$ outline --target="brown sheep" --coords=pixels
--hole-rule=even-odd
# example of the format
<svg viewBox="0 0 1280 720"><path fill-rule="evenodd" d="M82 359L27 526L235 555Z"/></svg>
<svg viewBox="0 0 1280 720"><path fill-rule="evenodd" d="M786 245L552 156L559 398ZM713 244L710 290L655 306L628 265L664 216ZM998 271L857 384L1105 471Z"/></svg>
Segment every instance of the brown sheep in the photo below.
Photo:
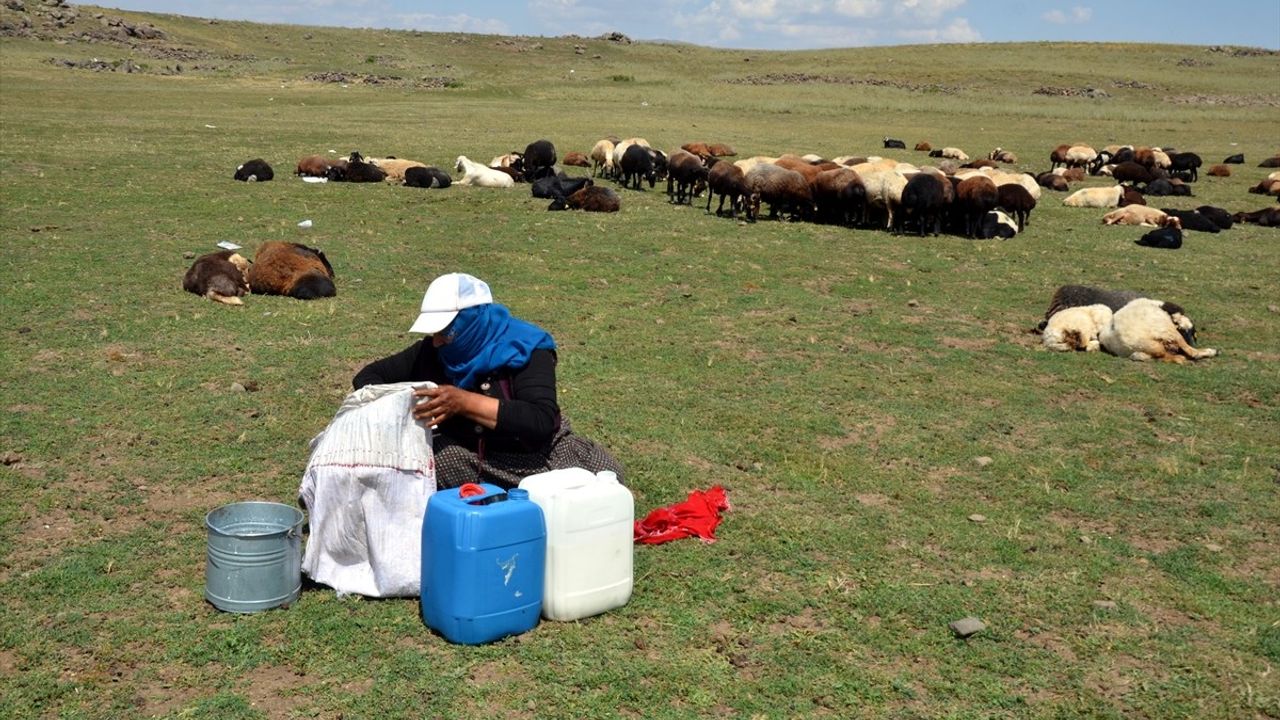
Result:
<svg viewBox="0 0 1280 720"><path fill-rule="evenodd" d="M1125 207L1131 205L1146 205L1145 197L1142 192L1130 187L1123 187L1123 193L1118 203L1118 207Z"/></svg>
<svg viewBox="0 0 1280 720"><path fill-rule="evenodd" d="M981 175L974 175L958 182L955 186L955 202L953 206L964 222L966 237L974 237L985 215L996 207L998 200L998 188L991 179Z"/></svg>
<svg viewBox="0 0 1280 720"><path fill-rule="evenodd" d="M811 184L814 202L817 208L817 216L820 221L844 225L864 223L866 214L866 188L857 172L845 167L839 167L819 173Z"/></svg>
<svg viewBox="0 0 1280 720"><path fill-rule="evenodd" d="M1280 155L1277 155L1264 160L1257 166L1261 168L1276 168L1280 167Z"/></svg>
<svg viewBox="0 0 1280 720"><path fill-rule="evenodd" d="M719 143L712 143L707 145L711 155L717 157L730 157L737 156L736 150L730 145Z"/></svg>
<svg viewBox="0 0 1280 720"><path fill-rule="evenodd" d="M1036 206L1036 200L1027 189L1017 183L1001 184L997 188L997 205L1002 208L1016 219L1019 232L1022 232L1029 223L1029 215Z"/></svg>
<svg viewBox="0 0 1280 720"><path fill-rule="evenodd" d="M1051 169L1061 166L1065 166L1068 164L1067 155L1072 146L1068 144L1063 144L1058 146L1052 151L1050 156L1051 164Z"/></svg>
<svg viewBox="0 0 1280 720"><path fill-rule="evenodd" d="M566 200L570 209L578 209L588 212L618 212L620 208L620 197L611 189L606 187L593 185L585 187L570 195Z"/></svg>
<svg viewBox="0 0 1280 720"><path fill-rule="evenodd" d="M735 164L727 161L717 163L710 168L708 179L708 193L706 209L709 213L713 195L720 194L720 202L716 212L717 216L722 214L724 202L727 197L730 202L730 216L734 217L750 193L743 170Z"/></svg>
<svg viewBox="0 0 1280 720"><path fill-rule="evenodd" d="M805 179L807 183L811 183L822 170L810 162L800 157L793 154L785 154L776 159L774 164L780 167L800 173Z"/></svg>
<svg viewBox="0 0 1280 720"><path fill-rule="evenodd" d="M709 146L705 143L701 142L690 142L681 146L682 150L704 159L713 156Z"/></svg>
<svg viewBox="0 0 1280 720"><path fill-rule="evenodd" d="M926 141L921 141L916 144L914 148L915 151L928 152L932 151L932 147L930 143Z"/></svg>
<svg viewBox="0 0 1280 720"><path fill-rule="evenodd" d="M1037 182L1040 186L1050 190L1065 192L1069 190L1069 185L1065 178L1052 172L1043 172L1035 178Z"/></svg>
<svg viewBox="0 0 1280 720"><path fill-rule="evenodd" d="M330 167L339 167L346 168L347 160L343 158L330 159L322 155L316 154L303 157L298 162L295 174L301 176L326 177Z"/></svg>
<svg viewBox="0 0 1280 720"><path fill-rule="evenodd" d="M565 154L562 163L567 166L584 167L591 167L591 160L584 154L579 152L571 151Z"/></svg>
<svg viewBox="0 0 1280 720"><path fill-rule="evenodd" d="M336 288L333 282L334 272L323 252L297 243L278 241L268 241L259 248L248 274L248 280L252 292L260 294L282 295L304 300L336 296Z"/></svg>
<svg viewBox="0 0 1280 720"><path fill-rule="evenodd" d="M1251 212L1243 212L1237 213L1232 216L1233 221L1237 223L1249 223L1264 226L1275 227L1280 226L1280 207L1271 207Z"/></svg>
<svg viewBox="0 0 1280 720"><path fill-rule="evenodd" d="M798 219L812 215L815 210L811 191L805 176L798 171L772 164L761 164L754 167L745 176L751 192L747 218L753 220L759 215L759 208L762 201L770 204L770 217L775 219L784 208L790 211L792 219Z"/></svg>
<svg viewBox="0 0 1280 720"><path fill-rule="evenodd" d="M231 250L225 250L204 255L196 259L185 275L183 281L183 289L187 291L220 303L232 305L243 305L240 297L249 293L250 287L246 277L250 264L247 259Z"/></svg>
<svg viewBox="0 0 1280 720"><path fill-rule="evenodd" d="M1231 173L1229 166L1225 164L1217 164L1210 167L1206 174L1210 176L1219 177L1229 177Z"/></svg>

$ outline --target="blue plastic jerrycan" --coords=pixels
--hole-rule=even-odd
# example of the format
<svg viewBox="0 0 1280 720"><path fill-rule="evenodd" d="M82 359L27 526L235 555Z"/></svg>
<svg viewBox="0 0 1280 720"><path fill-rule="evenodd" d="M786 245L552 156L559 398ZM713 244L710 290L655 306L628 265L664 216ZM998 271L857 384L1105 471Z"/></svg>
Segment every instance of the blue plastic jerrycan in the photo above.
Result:
<svg viewBox="0 0 1280 720"><path fill-rule="evenodd" d="M422 532L420 607L425 624L452 642L462 644L482 644L530 630L538 623L544 592L546 533L543 512L521 488L505 491L491 484L467 484L457 488L439 491L429 497Z"/></svg>

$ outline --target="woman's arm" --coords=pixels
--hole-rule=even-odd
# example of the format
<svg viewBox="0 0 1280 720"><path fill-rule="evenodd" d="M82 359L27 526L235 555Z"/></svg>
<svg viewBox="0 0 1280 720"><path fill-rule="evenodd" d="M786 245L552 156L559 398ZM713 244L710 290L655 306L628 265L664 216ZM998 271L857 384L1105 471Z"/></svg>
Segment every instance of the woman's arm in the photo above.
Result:
<svg viewBox="0 0 1280 720"><path fill-rule="evenodd" d="M353 389L359 389L367 385L424 380L437 380L432 376L430 359L427 355L434 357L434 349L428 341L419 340L400 352L373 362L361 369L353 379ZM429 348L431 352L423 352Z"/></svg>
<svg viewBox="0 0 1280 720"><path fill-rule="evenodd" d="M501 399L447 385L416 390L415 395L427 399L414 407L414 417L436 426L454 417L463 417L500 434L517 438L527 444L537 446L549 441L556 429L559 417L559 409L556 399L555 376L556 355L551 350L535 350L526 366L511 375L511 398ZM502 394L496 389L491 389L496 394Z"/></svg>

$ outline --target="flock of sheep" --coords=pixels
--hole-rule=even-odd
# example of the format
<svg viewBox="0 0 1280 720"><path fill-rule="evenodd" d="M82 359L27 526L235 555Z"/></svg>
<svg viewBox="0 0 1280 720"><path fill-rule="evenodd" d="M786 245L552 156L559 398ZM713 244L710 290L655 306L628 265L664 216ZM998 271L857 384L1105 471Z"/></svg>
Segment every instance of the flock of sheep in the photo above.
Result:
<svg viewBox="0 0 1280 720"><path fill-rule="evenodd" d="M717 214L755 222L766 203L771 217L935 235L945 230L973 238L1012 237L1027 226L1044 190L1064 192L1087 175L1113 177L1115 186L1079 189L1062 200L1065 206L1109 209L1102 222L1155 228L1135 242L1156 248L1180 248L1183 229L1215 233L1241 222L1280 227L1280 206L1235 215L1208 205L1192 210L1158 209L1147 205L1148 196L1189 196L1203 162L1197 154L1162 148L1112 145L1099 150L1081 143L1058 146L1050 154L1050 170L1036 175L1001 168L1018 160L1002 147L975 161L957 147L932 148L926 141L914 146L937 164L917 164L880 156L822 158L815 155L756 156L736 161L732 146L694 141L667 155L640 138L609 137L598 141L589 153L567 152L562 165L590 168L590 177L566 175L551 141L541 140L482 164L460 155L453 166L460 178L421 162L391 157L384 158L307 156L299 160L294 173L312 182L392 182L419 188L447 188L454 184L507 189L528 182L533 196L552 200L547 210L619 211L619 193L594 183L610 178L623 188L639 190L665 179L670 203L690 204L705 192L707 213L718 194ZM1214 356L1216 351L1195 349L1193 326L1179 306L1127 292L1066 285L1057 292L1040 328L1045 346L1055 350L1105 350L1124 357L1180 362ZM230 251L202 256L183 279L186 290L233 305L248 291L306 298L334 296L333 269L320 251L293 243L266 243L251 263ZM236 168L235 180L271 180L274 173L267 162L256 158ZM1280 198L1280 172L1274 172L1249 191ZM1238 154L1209 169L1209 176L1230 176L1230 165L1245 162ZM903 141L885 137L885 149L907 149ZM1279 155L1264 161L1259 167L1280 168Z"/></svg>

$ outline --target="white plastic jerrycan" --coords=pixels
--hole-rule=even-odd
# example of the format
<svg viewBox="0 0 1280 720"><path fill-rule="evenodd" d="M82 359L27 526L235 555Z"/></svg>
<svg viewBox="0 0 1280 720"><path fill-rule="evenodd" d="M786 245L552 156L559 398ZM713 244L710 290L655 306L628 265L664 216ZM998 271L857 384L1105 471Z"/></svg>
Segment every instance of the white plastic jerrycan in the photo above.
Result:
<svg viewBox="0 0 1280 720"><path fill-rule="evenodd" d="M542 614L548 620L567 621L591 616L625 605L631 596L633 585L633 550L634 502L631 492L619 482L615 473L606 470L596 474L582 468L570 468L533 475L522 480L519 487L528 491L530 499L541 507L545 516L547 536L544 591Z"/></svg>

